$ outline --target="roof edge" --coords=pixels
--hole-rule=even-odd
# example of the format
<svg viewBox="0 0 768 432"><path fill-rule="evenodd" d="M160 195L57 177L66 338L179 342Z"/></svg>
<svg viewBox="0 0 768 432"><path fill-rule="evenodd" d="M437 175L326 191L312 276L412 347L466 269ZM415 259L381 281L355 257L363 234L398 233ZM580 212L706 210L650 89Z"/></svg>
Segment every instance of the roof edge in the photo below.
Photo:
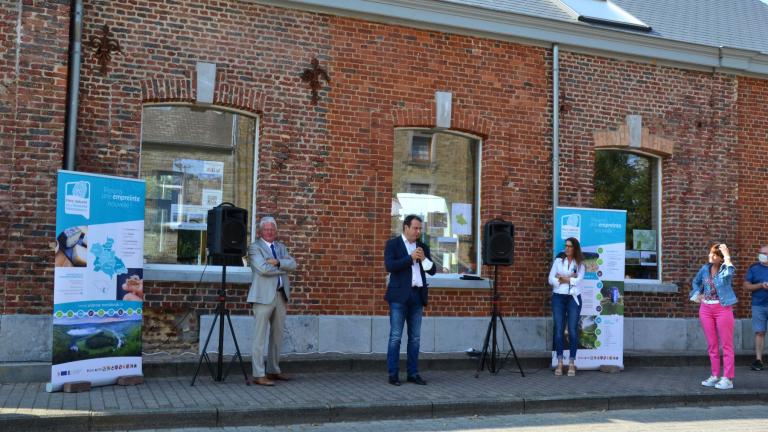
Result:
<svg viewBox="0 0 768 432"><path fill-rule="evenodd" d="M555 43L627 56L637 57L638 61L661 60L679 65L690 64L699 68L726 69L733 73L744 73L768 78L768 53L731 48L726 48L676 41L604 28L597 28L578 22L571 23L527 15L509 13L471 6L445 2L416 0L246 0L256 3L372 20L378 22L421 28L425 25L441 31L467 33L483 37L521 40L537 46L542 46Z"/></svg>

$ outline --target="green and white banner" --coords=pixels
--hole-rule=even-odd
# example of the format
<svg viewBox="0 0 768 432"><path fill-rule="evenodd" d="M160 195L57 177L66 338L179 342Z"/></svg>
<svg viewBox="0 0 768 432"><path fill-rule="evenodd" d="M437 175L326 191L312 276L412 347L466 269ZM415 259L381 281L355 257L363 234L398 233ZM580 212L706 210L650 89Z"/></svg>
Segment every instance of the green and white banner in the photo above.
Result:
<svg viewBox="0 0 768 432"><path fill-rule="evenodd" d="M55 251L52 366L51 380L47 391L58 391L66 382L89 381L94 386L112 384L121 376L142 374L141 354L142 350L143 256L145 185L143 180L130 179L61 170L58 175Z"/></svg>
<svg viewBox="0 0 768 432"><path fill-rule="evenodd" d="M558 207L555 214L555 227L553 243L553 256L563 252L565 240L570 237L579 239L585 258L586 274L581 284L582 308L579 324L580 338L576 361L577 368L594 369L602 365L613 365L623 368L623 347L624 299L626 211L582 208ZM553 366L556 365L556 355L553 350Z"/></svg>

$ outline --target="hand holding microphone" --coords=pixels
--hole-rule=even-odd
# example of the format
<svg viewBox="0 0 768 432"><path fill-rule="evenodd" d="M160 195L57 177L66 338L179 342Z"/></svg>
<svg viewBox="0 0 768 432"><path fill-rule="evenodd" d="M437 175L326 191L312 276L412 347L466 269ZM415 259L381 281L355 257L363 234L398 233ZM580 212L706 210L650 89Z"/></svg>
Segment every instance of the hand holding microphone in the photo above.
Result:
<svg viewBox="0 0 768 432"><path fill-rule="evenodd" d="M418 262L422 261L425 257L424 251L421 247L417 247L411 255L412 259L417 262Z"/></svg>

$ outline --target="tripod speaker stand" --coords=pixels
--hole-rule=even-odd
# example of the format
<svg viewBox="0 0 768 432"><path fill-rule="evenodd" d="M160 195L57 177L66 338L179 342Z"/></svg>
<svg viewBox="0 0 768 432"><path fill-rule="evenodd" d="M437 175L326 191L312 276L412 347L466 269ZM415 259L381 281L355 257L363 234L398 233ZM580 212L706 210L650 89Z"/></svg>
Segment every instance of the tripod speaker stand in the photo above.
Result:
<svg viewBox="0 0 768 432"><path fill-rule="evenodd" d="M204 360L213 379L220 382L226 379L233 362L237 358L239 361L246 385L250 384L233 327L229 311L226 305L226 264L222 268L222 278L221 287L218 292L218 301L215 318L212 323L200 356L197 368L191 383L193 387ZM223 368L224 334L224 322L225 318L228 325L232 339L235 346L235 354L230 361L225 372ZM216 327L218 321L218 342L217 365L215 372L208 354L207 348L214 330Z"/></svg>
<svg viewBox="0 0 768 432"><path fill-rule="evenodd" d="M515 349L506 326L500 314L498 305L499 297L497 289L498 265L494 265L494 271L492 305L491 319L485 336L481 355L476 374L476 379L487 364L488 371L494 374L499 372L502 366L498 358L500 353L497 338L497 321L500 322L506 339L510 347L521 375L523 377L525 376L516 353Z"/></svg>
<svg viewBox="0 0 768 432"><path fill-rule="evenodd" d="M196 371L191 382L193 387L204 360L214 380L220 382L226 379L233 362L237 357L245 380L246 385L250 385L231 319L230 313L226 305L227 296L226 291L226 271L228 262L241 261L247 251L246 236L246 229L247 211L236 207L229 203L224 203L208 211L208 226L207 247L210 254L209 258L211 262L222 265L222 274L221 285L218 291L216 313L201 353ZM225 372L223 368L225 318L235 347L235 352L228 365ZM210 340L218 322L218 342L217 365L215 372L207 351Z"/></svg>
<svg viewBox="0 0 768 432"><path fill-rule="evenodd" d="M487 265L494 265L494 271L491 319L486 333L476 375L477 378L487 364L489 372L496 374L501 368L502 364L498 364L499 351L497 337L497 321L501 323L504 334L516 361L521 376L525 376L521 367L506 326L500 314L498 303L499 297L497 289L498 271L498 265L512 265L514 258L514 236L515 230L514 225L502 219L497 218L487 222L484 227L484 232L482 254L483 262Z"/></svg>

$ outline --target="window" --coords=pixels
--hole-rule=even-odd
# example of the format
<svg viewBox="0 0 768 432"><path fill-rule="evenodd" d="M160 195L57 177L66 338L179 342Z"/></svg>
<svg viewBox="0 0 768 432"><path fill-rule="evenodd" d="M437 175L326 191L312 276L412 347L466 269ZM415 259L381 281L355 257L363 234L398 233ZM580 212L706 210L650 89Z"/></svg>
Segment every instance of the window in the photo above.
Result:
<svg viewBox="0 0 768 432"><path fill-rule="evenodd" d="M605 150L596 152L595 169L595 204L596 208L622 209L627 211L626 251L626 279L660 280L659 260L660 250L660 172L658 157L620 151Z"/></svg>
<svg viewBox="0 0 768 432"><path fill-rule="evenodd" d="M408 191L409 193L418 194L429 194L430 190L430 184L420 183L409 183L408 186Z"/></svg>
<svg viewBox="0 0 768 432"><path fill-rule="evenodd" d="M652 31L651 27L624 10L614 3L609 0L559 0L567 12L574 16L580 21L626 28L645 31Z"/></svg>
<svg viewBox="0 0 768 432"><path fill-rule="evenodd" d="M201 265L206 264L207 211L223 202L229 202L252 213L254 190L254 166L256 143L257 119L239 114L213 109L201 109L185 106L148 106L143 109L140 177L146 180L147 192L145 215L145 259L146 263Z"/></svg>
<svg viewBox="0 0 768 432"><path fill-rule="evenodd" d="M479 193L480 141L471 137L454 133L397 129L395 133L395 141L393 163L393 187L391 225L391 236L401 235L403 218L410 214L417 214L424 220L422 241L429 245L438 273L445 275L464 273L478 274L479 248ZM415 148L424 148L428 146L431 163L427 164L413 164Z"/></svg>
<svg viewBox="0 0 768 432"><path fill-rule="evenodd" d="M428 134L418 134L414 133L411 137L411 161L418 164L429 164L432 160L432 135Z"/></svg>

